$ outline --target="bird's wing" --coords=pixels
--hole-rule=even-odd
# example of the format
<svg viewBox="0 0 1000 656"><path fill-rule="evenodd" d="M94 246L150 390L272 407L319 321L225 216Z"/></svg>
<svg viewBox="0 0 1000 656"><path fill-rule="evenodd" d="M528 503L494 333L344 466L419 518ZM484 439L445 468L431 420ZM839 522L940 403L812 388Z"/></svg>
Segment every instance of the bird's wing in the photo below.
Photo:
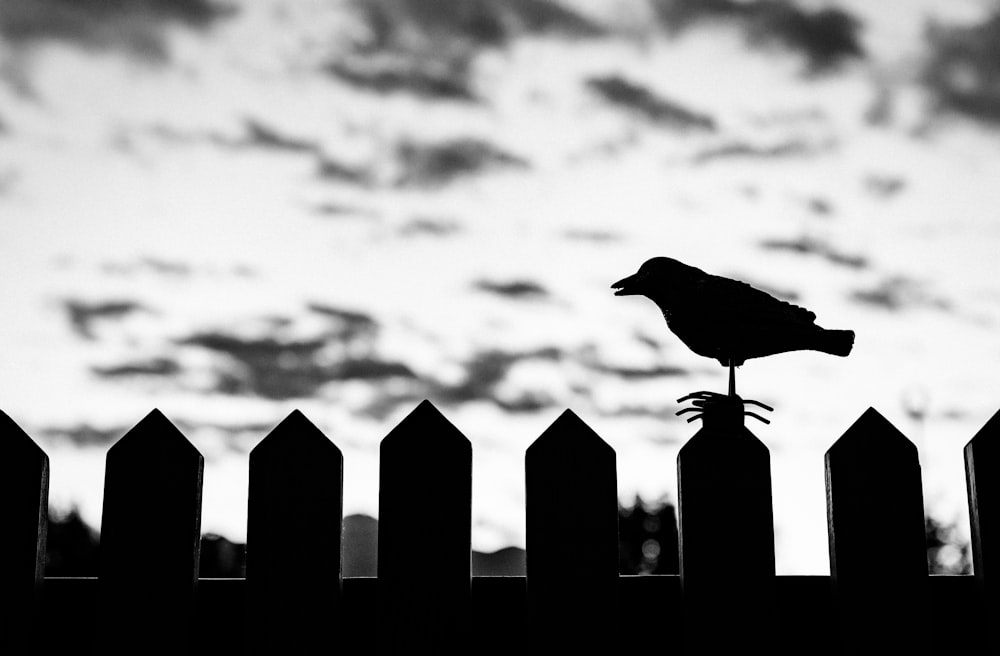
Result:
<svg viewBox="0 0 1000 656"><path fill-rule="evenodd" d="M784 324L813 325L816 317L814 313L804 308L779 299L744 282L717 276L707 276L697 284L697 293L701 304L727 321L751 323L767 323L776 322Z"/></svg>

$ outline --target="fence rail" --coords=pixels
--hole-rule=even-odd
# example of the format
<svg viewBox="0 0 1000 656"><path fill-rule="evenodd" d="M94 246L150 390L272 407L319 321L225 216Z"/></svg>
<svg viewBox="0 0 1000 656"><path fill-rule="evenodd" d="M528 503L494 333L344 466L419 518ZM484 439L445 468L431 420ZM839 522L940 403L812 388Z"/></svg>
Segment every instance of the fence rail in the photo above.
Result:
<svg viewBox="0 0 1000 656"><path fill-rule="evenodd" d="M0 632L7 653L257 653L276 654L377 652L385 654L635 653L718 654L740 652L835 654L927 653L997 644L990 618L999 594L988 578L1000 565L992 542L1000 491L1000 412L965 447L975 576L928 577L920 470L915 446L873 408L865 412L828 451L825 459L831 576L775 576L769 452L741 423L706 420L677 456L680 576L619 576L616 452L570 410L561 416L526 450L527 577L472 577L471 558L471 442L428 401L422 402L381 443L378 578L343 578L341 566L343 461L340 450L300 412L294 411L253 449L250 458L245 579L199 579L202 456L160 411L153 411L110 448L107 456L99 578L44 578L49 472L47 455L8 417L0 412L0 435L6 455L0 459L0 510L4 518L1 543Z"/></svg>

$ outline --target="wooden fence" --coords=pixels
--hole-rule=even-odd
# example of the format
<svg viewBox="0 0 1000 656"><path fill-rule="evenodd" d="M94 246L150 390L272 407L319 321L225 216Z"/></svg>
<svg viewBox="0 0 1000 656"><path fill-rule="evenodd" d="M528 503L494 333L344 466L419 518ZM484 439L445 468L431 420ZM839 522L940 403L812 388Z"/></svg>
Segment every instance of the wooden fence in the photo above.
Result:
<svg viewBox="0 0 1000 656"><path fill-rule="evenodd" d="M378 578L343 578L341 568L343 458L338 448L300 412L294 411L252 450L250 459L245 579L198 579L203 458L163 414L154 410L108 450L98 578L45 578L49 459L11 419L0 412L0 509L3 519L0 559L3 653L186 654L301 653L466 654L729 654L915 654L942 650L984 653L981 645L997 645L992 617L998 594L990 573L1000 565L996 532L1000 531L1000 412L965 447L976 576L928 577L920 469L916 447L874 409L867 410L825 454L831 576L775 576L769 453L740 421L705 421L678 454L680 576L619 576L616 453L572 411L565 411L526 451L527 577L472 577L470 569L472 451L469 440L426 400L389 433L380 446Z"/></svg>

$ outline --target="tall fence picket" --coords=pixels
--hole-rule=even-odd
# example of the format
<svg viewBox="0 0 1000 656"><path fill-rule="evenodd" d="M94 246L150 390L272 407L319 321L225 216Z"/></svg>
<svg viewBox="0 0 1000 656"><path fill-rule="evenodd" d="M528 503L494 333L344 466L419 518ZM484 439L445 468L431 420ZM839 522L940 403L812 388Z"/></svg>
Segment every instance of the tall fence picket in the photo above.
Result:
<svg viewBox="0 0 1000 656"><path fill-rule="evenodd" d="M30 644L36 628L35 624L41 596L44 573L48 510L49 458L6 413L0 412L0 441L4 453L0 460L0 515L3 519L3 527L0 533L0 601L4 610L0 615L0 647L6 653L31 653Z"/></svg>
<svg viewBox="0 0 1000 656"><path fill-rule="evenodd" d="M247 592L247 646L252 653L271 654L305 654L324 650L335 654L340 643L342 579L341 554L342 525L343 459L340 449L300 412L296 409L250 452L246 570Z"/></svg>
<svg viewBox="0 0 1000 656"><path fill-rule="evenodd" d="M526 487L527 588L529 616L533 639L539 640L539 653L616 653L619 640L618 611L618 509L616 456L614 450L575 414L567 410L527 449L525 459Z"/></svg>
<svg viewBox="0 0 1000 656"><path fill-rule="evenodd" d="M769 451L744 425L741 403L737 412L704 413L702 428L682 447L677 457L680 560L680 570L685 606L685 645L688 654L714 654L752 652L766 649L770 639L770 625L773 621L775 564L773 515Z"/></svg>
<svg viewBox="0 0 1000 656"><path fill-rule="evenodd" d="M873 408L869 408L827 451L825 459L831 574L839 613L839 633L844 654L924 653L927 644L923 619L927 573L927 560L920 466L916 446Z"/></svg>
<svg viewBox="0 0 1000 656"><path fill-rule="evenodd" d="M469 440L426 399L383 439L380 449L379 535L378 547L379 647L383 654L468 654L467 637L471 589L471 507L472 451Z"/></svg>
<svg viewBox="0 0 1000 656"><path fill-rule="evenodd" d="M1000 653L1000 630L992 619L1000 608L1000 582L995 581L994 569L1000 569L1000 538L994 537L1000 530L1000 467L1000 412L996 412L965 446L964 451L970 518L974 572L979 595L978 636L981 643L990 645L989 653Z"/></svg>
<svg viewBox="0 0 1000 656"><path fill-rule="evenodd" d="M194 598L198 575L203 464L203 457L163 414L155 409L110 448L107 455L101 537L100 578L103 610L99 617L102 652L114 654L159 653L183 654L189 652Z"/></svg>

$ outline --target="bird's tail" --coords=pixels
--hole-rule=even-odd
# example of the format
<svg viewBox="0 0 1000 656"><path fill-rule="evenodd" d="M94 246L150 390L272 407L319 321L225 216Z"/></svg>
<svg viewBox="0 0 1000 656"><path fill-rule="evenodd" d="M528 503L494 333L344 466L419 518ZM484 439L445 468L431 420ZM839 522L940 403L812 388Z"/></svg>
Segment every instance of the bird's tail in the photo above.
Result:
<svg viewBox="0 0 1000 656"><path fill-rule="evenodd" d="M814 348L819 351L838 356L847 356L851 351L854 345L855 333L851 330L835 330L827 329L819 333L819 337Z"/></svg>

